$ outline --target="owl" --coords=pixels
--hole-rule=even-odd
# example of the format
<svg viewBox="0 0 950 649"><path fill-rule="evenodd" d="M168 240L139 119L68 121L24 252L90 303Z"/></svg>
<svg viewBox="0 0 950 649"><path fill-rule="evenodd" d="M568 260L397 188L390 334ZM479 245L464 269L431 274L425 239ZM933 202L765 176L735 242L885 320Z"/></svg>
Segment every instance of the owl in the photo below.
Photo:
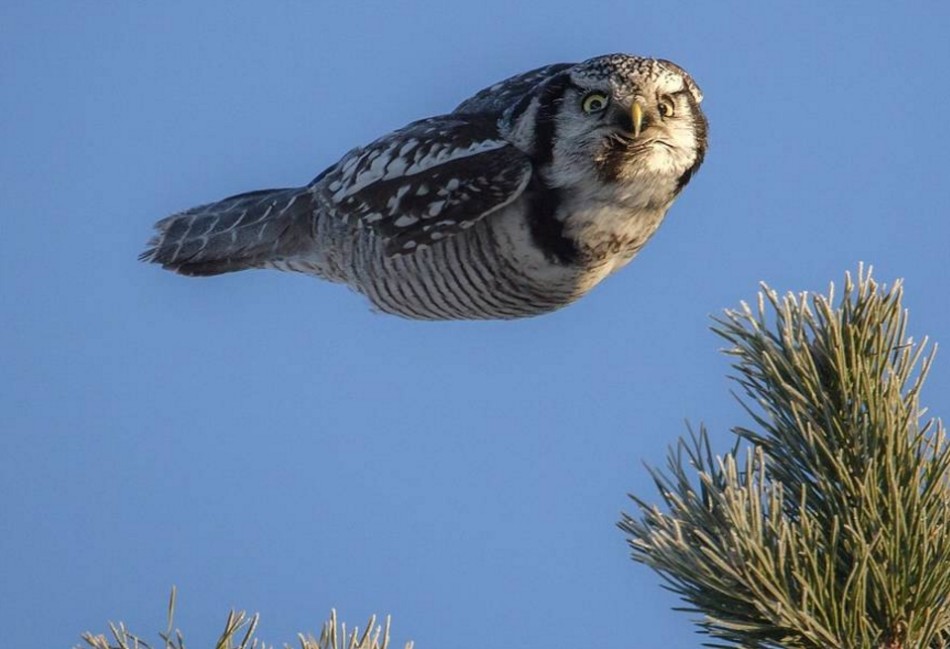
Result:
<svg viewBox="0 0 950 649"><path fill-rule="evenodd" d="M352 151L304 186L247 192L163 218L141 259L184 275L204 276L257 268L300 272L345 285L367 297L378 311L413 319L510 319L544 314L574 302L610 274L627 264L654 234L672 203L702 163L707 146L707 121L701 109L702 92L686 71L670 61L613 53L577 63L552 64L500 81L465 100L451 113L419 120Z"/></svg>

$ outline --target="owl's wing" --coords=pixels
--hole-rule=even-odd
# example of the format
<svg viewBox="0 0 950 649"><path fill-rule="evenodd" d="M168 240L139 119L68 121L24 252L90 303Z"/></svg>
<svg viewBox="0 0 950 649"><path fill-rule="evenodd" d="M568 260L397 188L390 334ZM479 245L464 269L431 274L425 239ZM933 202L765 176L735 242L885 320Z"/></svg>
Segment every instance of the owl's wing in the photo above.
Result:
<svg viewBox="0 0 950 649"><path fill-rule="evenodd" d="M461 103L453 112L457 114L468 113L492 113L498 115L543 81L553 75L575 65L571 63L559 63L545 66L520 74L516 75L483 89Z"/></svg>
<svg viewBox="0 0 950 649"><path fill-rule="evenodd" d="M518 198L531 178L532 166L527 156L500 136L494 119L471 116L448 115L419 121L348 154L336 165L313 181L311 190L330 212L360 227L372 228L385 238L385 253L392 255L410 252L420 246L429 245L473 226L476 222Z"/></svg>

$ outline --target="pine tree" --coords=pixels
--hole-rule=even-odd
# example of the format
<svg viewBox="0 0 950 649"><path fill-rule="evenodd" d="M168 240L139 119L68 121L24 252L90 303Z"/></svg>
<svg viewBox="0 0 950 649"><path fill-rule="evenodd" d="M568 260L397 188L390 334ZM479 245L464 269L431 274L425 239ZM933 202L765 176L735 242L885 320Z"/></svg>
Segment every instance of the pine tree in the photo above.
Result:
<svg viewBox="0 0 950 649"><path fill-rule="evenodd" d="M950 446L940 421L923 421L918 397L935 351L907 337L900 283L887 290L859 268L857 286L847 275L840 303L834 307L834 287L828 295L778 295L764 284L755 311L745 304L717 319L713 330L728 342L736 379L755 427L735 427L736 446L721 457L714 456L706 430L691 433L671 450L665 470L652 469L663 507L632 495L638 515L625 515L619 525L627 533L634 560L652 567L689 606L684 610L701 613L700 630L721 643L708 646L762 648L920 649L950 646Z"/></svg>

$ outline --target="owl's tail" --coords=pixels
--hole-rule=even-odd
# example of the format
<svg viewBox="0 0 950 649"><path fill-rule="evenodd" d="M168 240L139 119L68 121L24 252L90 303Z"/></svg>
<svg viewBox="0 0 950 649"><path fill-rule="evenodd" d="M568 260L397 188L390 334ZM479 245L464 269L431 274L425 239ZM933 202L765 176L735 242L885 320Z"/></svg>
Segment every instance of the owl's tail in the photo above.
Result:
<svg viewBox="0 0 950 649"><path fill-rule="evenodd" d="M148 242L149 247L140 256L140 260L161 264L164 268L186 275L198 276L213 275L259 267L267 262L292 256L304 250L312 243L311 226L313 211L313 196L304 187L255 191L230 197L214 203L203 205L163 219L154 225L158 233Z"/></svg>

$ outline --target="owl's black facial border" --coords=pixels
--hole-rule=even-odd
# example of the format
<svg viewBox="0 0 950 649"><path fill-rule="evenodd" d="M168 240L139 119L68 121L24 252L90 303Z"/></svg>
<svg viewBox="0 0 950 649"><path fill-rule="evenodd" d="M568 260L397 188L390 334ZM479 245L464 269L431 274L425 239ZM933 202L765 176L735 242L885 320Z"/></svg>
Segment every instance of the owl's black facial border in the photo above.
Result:
<svg viewBox="0 0 950 649"><path fill-rule="evenodd" d="M696 150L696 157L693 165L684 172L677 181L677 185L675 191L675 195L679 194L689 182L692 177L702 164L704 160L708 146L708 121L704 114L699 110L698 103L690 94L688 98L690 105L691 113L693 117L693 123L697 145Z"/></svg>
<svg viewBox="0 0 950 649"><path fill-rule="evenodd" d="M545 82L540 94L538 113L536 117L537 129L534 142L533 159L538 166L545 166L551 162L553 155L553 144L556 133L556 118L559 106L568 89L577 86L571 81L570 74L562 73L552 77Z"/></svg>

